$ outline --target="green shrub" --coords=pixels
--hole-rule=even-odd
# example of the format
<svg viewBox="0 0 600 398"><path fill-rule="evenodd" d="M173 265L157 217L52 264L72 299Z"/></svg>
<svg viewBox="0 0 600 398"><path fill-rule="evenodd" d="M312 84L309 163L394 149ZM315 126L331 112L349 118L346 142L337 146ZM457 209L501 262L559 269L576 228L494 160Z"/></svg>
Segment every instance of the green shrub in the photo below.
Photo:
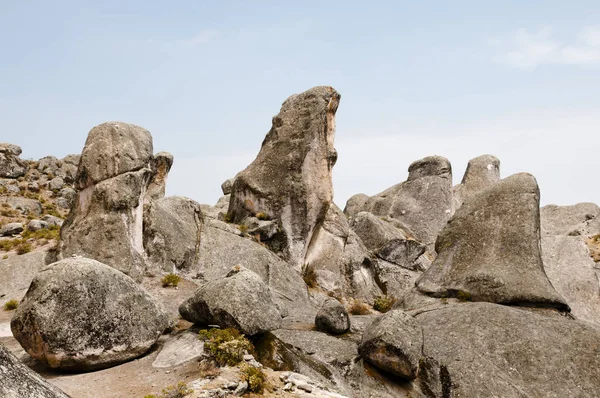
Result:
<svg viewBox="0 0 600 398"><path fill-rule="evenodd" d="M5 311L10 311L14 310L18 308L19 303L18 301L13 299L6 302L3 307Z"/></svg>
<svg viewBox="0 0 600 398"><path fill-rule="evenodd" d="M233 217L228 213L223 216L223 221L227 223L232 223L233 221Z"/></svg>
<svg viewBox="0 0 600 398"><path fill-rule="evenodd" d="M4 240L0 240L0 251L10 251L12 250L21 243L22 243L22 239L2 239Z"/></svg>
<svg viewBox="0 0 600 398"><path fill-rule="evenodd" d="M395 303L397 301L395 297L386 295L384 296L379 296L375 298L373 308L378 311L384 313L388 312L392 307Z"/></svg>
<svg viewBox="0 0 600 398"><path fill-rule="evenodd" d="M181 281L181 277L175 274L171 273L169 273L162 278L161 281L163 287L177 287L180 281Z"/></svg>
<svg viewBox="0 0 600 398"><path fill-rule="evenodd" d="M472 298L470 293L460 290L456 292L456 298L460 301L471 301Z"/></svg>
<svg viewBox="0 0 600 398"><path fill-rule="evenodd" d="M60 227L54 225L45 229L41 229L36 231L32 231L26 230L21 234L22 238L26 240L31 238L36 240L40 239L55 240L59 240L60 231Z"/></svg>
<svg viewBox="0 0 600 398"><path fill-rule="evenodd" d="M238 226L238 229L244 234L246 234L248 230L248 226L247 226L243 224L242 224Z"/></svg>
<svg viewBox="0 0 600 398"><path fill-rule="evenodd" d="M309 263L302 268L304 268L302 273L303 277L303 279L308 287L311 288L316 288L318 284L317 283L317 275L315 270L313 266Z"/></svg>
<svg viewBox="0 0 600 398"><path fill-rule="evenodd" d="M253 351L253 345L248 339L237 330L232 328L222 329L213 328L215 329L201 330L199 333L199 338L204 341L204 347L212 359L220 366L226 366L224 365L234 366L241 362L245 353Z"/></svg>
<svg viewBox="0 0 600 398"><path fill-rule="evenodd" d="M262 370L245 363L240 367L242 375L242 380L248 382L248 391L258 394L262 394L264 391L266 379L266 376Z"/></svg>
<svg viewBox="0 0 600 398"><path fill-rule="evenodd" d="M16 248L17 255L22 255L28 253L32 250L32 246L30 243L26 242L21 242Z"/></svg>

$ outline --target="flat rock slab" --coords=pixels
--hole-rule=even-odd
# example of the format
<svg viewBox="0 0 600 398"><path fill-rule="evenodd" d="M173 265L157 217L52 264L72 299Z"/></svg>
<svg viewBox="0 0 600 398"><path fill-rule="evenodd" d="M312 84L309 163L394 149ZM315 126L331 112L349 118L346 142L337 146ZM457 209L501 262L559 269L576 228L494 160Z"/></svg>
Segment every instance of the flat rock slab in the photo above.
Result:
<svg viewBox="0 0 600 398"><path fill-rule="evenodd" d="M198 334L196 330L187 330L167 341L152 364L153 368L166 368L175 366L202 356L204 352L204 342L198 338Z"/></svg>

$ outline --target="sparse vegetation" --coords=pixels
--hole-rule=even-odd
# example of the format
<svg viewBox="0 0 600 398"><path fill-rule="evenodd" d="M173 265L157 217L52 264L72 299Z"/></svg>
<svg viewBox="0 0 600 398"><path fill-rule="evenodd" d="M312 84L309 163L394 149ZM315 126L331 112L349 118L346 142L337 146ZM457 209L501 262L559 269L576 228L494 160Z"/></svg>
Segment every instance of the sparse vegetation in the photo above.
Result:
<svg viewBox="0 0 600 398"><path fill-rule="evenodd" d="M243 224L242 224L238 226L238 229L244 234L246 234L248 230L248 226L247 226Z"/></svg>
<svg viewBox="0 0 600 398"><path fill-rule="evenodd" d="M25 230L21 235L24 240L31 239L37 240L40 239L54 240L58 240L60 232L60 227L56 226L51 226L47 228L34 231Z"/></svg>
<svg viewBox="0 0 600 398"><path fill-rule="evenodd" d="M205 342L204 345L205 349L213 360L220 366L226 366L224 365L234 366L241 362L245 353L253 351L253 345L248 339L237 330L232 328L222 329L213 328L215 329L201 330L198 337Z"/></svg>
<svg viewBox="0 0 600 398"><path fill-rule="evenodd" d="M6 254L4 255L3 255L2 259L7 259L8 257L8 255Z"/></svg>
<svg viewBox="0 0 600 398"><path fill-rule="evenodd" d="M17 255L22 255L28 253L32 250L32 245L28 242L24 242L24 241L20 243L16 248Z"/></svg>
<svg viewBox="0 0 600 398"><path fill-rule="evenodd" d="M179 382L178 384L173 386L169 386L162 390L161 394L159 395L150 394L145 396L144 398L182 398L192 393L194 391L187 388L187 385L183 382Z"/></svg>
<svg viewBox="0 0 600 398"><path fill-rule="evenodd" d="M257 212L259 213L256 213L255 217L260 220L268 220L269 218L266 213L262 212Z"/></svg>
<svg viewBox="0 0 600 398"><path fill-rule="evenodd" d="M162 278L161 281L163 287L177 287L180 281L181 281L181 277L175 274L171 273L169 273Z"/></svg>
<svg viewBox="0 0 600 398"><path fill-rule="evenodd" d="M397 301L395 297L391 296L383 295L385 296L380 296L376 297L374 301L373 308L378 311L384 313L388 312L396 302Z"/></svg>
<svg viewBox="0 0 600 398"><path fill-rule="evenodd" d="M264 392L266 381L266 376L262 370L260 369L244 363L240 368L242 375L242 379L248 383L248 391L258 394L262 394Z"/></svg>
<svg viewBox="0 0 600 398"><path fill-rule="evenodd" d="M456 292L456 298L460 301L471 301L472 298L470 293L460 290Z"/></svg>
<svg viewBox="0 0 600 398"><path fill-rule="evenodd" d="M313 266L309 263L302 268L304 268L302 273L303 277L303 279L308 287L311 288L316 288L318 284L317 283L317 275L315 270Z"/></svg>
<svg viewBox="0 0 600 398"><path fill-rule="evenodd" d="M228 213L226 213L223 217L223 221L227 223L232 223L233 221L233 220L232 216Z"/></svg>
<svg viewBox="0 0 600 398"><path fill-rule="evenodd" d="M220 370L216 364L213 360L203 360L199 365L199 373L200 377L205 378L211 378L211 379L216 377L220 374Z"/></svg>
<svg viewBox="0 0 600 398"><path fill-rule="evenodd" d="M348 312L353 315L366 315L370 314L370 311L368 305L367 305L361 301L354 299L352 303L348 309Z"/></svg>
<svg viewBox="0 0 600 398"><path fill-rule="evenodd" d="M5 311L10 311L14 310L18 308L19 303L18 301L13 299L6 302L3 307Z"/></svg>

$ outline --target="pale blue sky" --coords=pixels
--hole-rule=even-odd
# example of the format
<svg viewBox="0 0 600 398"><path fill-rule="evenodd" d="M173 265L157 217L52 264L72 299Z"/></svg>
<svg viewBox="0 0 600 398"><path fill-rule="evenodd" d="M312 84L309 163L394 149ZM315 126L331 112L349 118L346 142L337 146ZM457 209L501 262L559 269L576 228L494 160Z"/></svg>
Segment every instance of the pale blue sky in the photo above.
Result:
<svg viewBox="0 0 600 398"><path fill-rule="evenodd" d="M598 175L600 168L600 1L529 1L525 2L439 1L299 1L26 1L0 1L0 140L22 145L25 159L80 152L89 129L103 121L118 120L138 124L152 131L156 151L167 150L176 156L167 191L211 204L219 197L221 181L234 175L253 159L281 103L290 95L317 85L332 85L343 95L337 117L336 145L340 158L334 169L335 200L342 208L348 196L361 191L372 195L406 178L408 164L432 153L448 157L454 166L454 182L459 183L468 159L489 152L501 158L503 176L526 170L538 177L544 203L570 204L582 201L600 202Z"/></svg>

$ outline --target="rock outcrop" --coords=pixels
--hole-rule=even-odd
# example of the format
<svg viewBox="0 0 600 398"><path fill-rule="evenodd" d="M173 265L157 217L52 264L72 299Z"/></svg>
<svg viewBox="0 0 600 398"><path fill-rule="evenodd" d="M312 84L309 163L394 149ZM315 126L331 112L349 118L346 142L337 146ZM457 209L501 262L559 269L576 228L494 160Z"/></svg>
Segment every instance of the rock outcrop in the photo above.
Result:
<svg viewBox="0 0 600 398"><path fill-rule="evenodd" d="M524 172L504 179L465 202L441 233L436 243L437 258L416 284L419 291L428 295L438 297L460 296L465 299L510 304L555 307L568 311L568 306L564 299L557 293L544 272L540 250L539 188L534 177Z"/></svg>
<svg viewBox="0 0 600 398"><path fill-rule="evenodd" d="M600 387L600 331L575 320L571 320L557 314L536 313L512 307L488 303L467 303L459 305L449 305L437 310L425 312L415 316L424 333L423 356L436 360L440 386L438 397L501 397L505 398L538 397L595 397Z"/></svg>
<svg viewBox="0 0 600 398"><path fill-rule="evenodd" d="M397 309L388 312L374 320L367 328L363 334L359 348L359 352L364 359L378 368L395 375L407 379L412 379L416 378L421 357L422 357L423 333L420 326L413 317Z"/></svg>
<svg viewBox="0 0 600 398"><path fill-rule="evenodd" d="M347 332L350 328L350 318L344 306L337 300L333 298L328 298L323 304L317 313L315 320L316 329L327 333L340 334Z"/></svg>
<svg viewBox="0 0 600 398"><path fill-rule="evenodd" d="M0 396L4 398L70 398L65 393L45 380L28 367L23 364L0 343Z"/></svg>
<svg viewBox="0 0 600 398"><path fill-rule="evenodd" d="M117 270L94 260L83 258L70 258L55 263L41 270L35 278L13 317L11 327L14 336L29 354L49 367L68 370L87 371L116 365L144 354L170 325L167 314L161 305L130 278Z"/></svg>
<svg viewBox="0 0 600 398"><path fill-rule="evenodd" d="M241 223L246 217L262 213L269 219L275 220L279 224L281 235L268 244L275 250L280 252L297 270L301 269L310 242L316 228L323 220L332 201L333 193L331 176L332 168L337 159L337 153L334 148L335 114L341 97L333 88L323 86L313 88L303 93L289 97L283 104L279 114L273 118L273 126L265 138L258 156L247 168L236 175L231 192L229 215L235 223Z"/></svg>
<svg viewBox="0 0 600 398"><path fill-rule="evenodd" d="M492 186L500 180L500 160L492 155L482 155L469 161L464 175L461 184L454 187L455 207L458 208L463 203L476 193Z"/></svg>
<svg viewBox="0 0 600 398"><path fill-rule="evenodd" d="M445 158L438 156L432 156L413 162L409 167L409 176L407 181L396 185L366 200L363 196L356 196L350 199L346 207L349 212L357 214L361 211L366 211L381 217L389 217L397 221L406 235L432 248L439 233L453 213L452 174L450 162Z"/></svg>
<svg viewBox="0 0 600 398"><path fill-rule="evenodd" d="M143 208L149 185L154 184L154 196L158 196L160 181L164 181L166 169L162 165L168 157L161 156L155 159L152 155L152 138L149 132L141 127L119 122L108 122L95 127L90 131L80 159L76 180L77 196L73 207L61 230L61 240L59 246L60 256L65 257L76 255L92 258L112 266L139 281L145 270L143 239Z"/></svg>
<svg viewBox="0 0 600 398"><path fill-rule="evenodd" d="M5 143L0 143L0 178L16 178L24 176L26 174L27 168L26 164L19 157L23 150L17 145Z"/></svg>
<svg viewBox="0 0 600 398"><path fill-rule="evenodd" d="M159 270L167 272L190 271L197 265L199 257L203 218L200 206L196 201L183 197L168 197L155 200L146 206L144 213L144 246L147 257L147 267L151 270Z"/></svg>
<svg viewBox="0 0 600 398"><path fill-rule="evenodd" d="M281 316L272 298L268 287L256 273L239 266L233 268L224 278L203 284L188 300L181 304L179 311L182 317L189 321L202 326L217 325L223 328L232 327L247 335L255 335L279 328L281 324Z"/></svg>

